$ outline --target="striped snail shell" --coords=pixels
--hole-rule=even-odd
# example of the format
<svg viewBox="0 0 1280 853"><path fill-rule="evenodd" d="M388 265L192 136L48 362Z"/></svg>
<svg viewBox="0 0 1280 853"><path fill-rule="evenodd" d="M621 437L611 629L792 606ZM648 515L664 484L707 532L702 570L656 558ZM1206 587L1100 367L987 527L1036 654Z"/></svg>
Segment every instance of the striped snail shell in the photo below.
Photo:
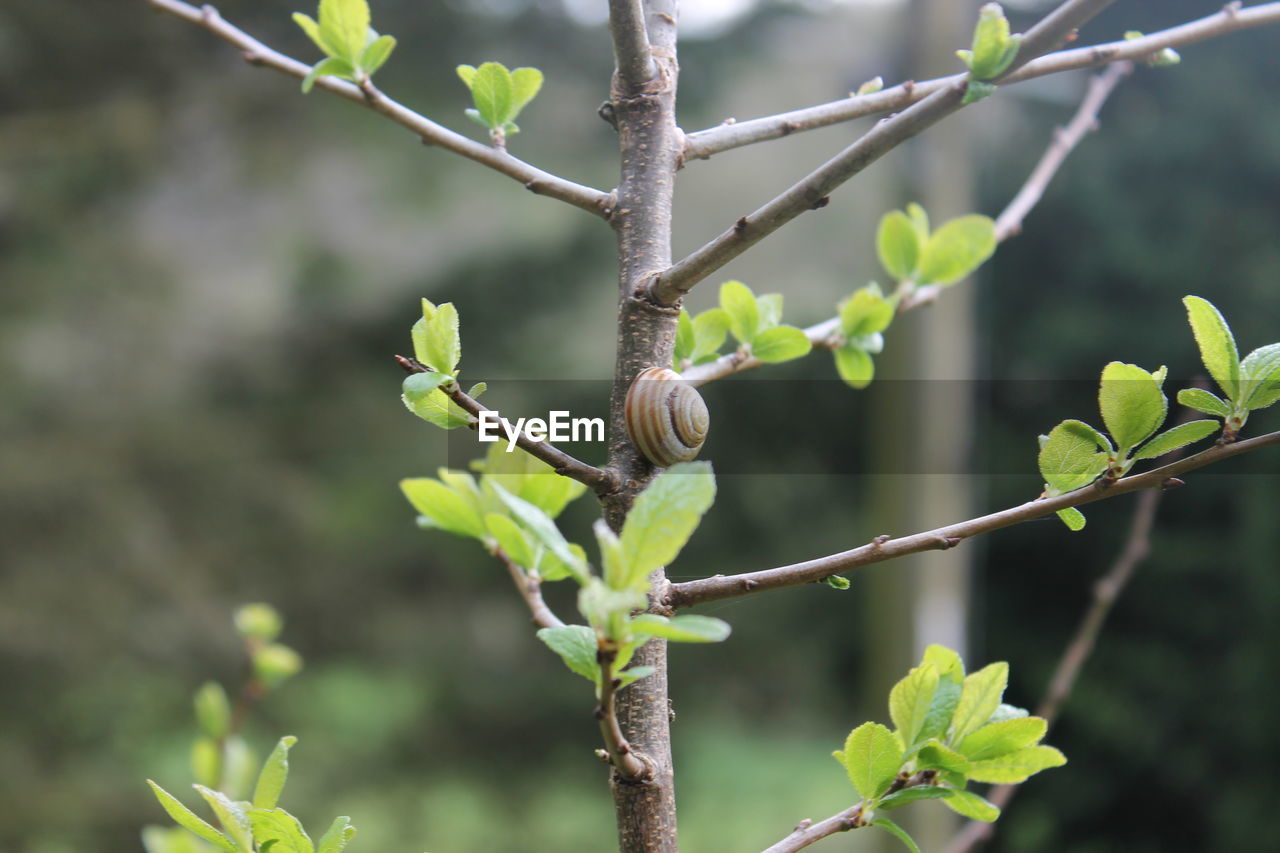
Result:
<svg viewBox="0 0 1280 853"><path fill-rule="evenodd" d="M709 412L700 394L673 370L654 366L642 371L629 389L625 402L625 419L628 432L632 440L650 462L659 467L667 467L696 457L706 437L709 426Z"/></svg>

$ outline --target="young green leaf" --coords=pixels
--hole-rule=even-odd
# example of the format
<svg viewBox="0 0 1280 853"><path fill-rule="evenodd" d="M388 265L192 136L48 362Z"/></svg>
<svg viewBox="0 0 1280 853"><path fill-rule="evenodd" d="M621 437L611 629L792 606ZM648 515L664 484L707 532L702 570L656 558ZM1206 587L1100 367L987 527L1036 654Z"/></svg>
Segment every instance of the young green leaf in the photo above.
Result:
<svg viewBox="0 0 1280 853"><path fill-rule="evenodd" d="M915 202L911 202L906 205L906 213L908 217L917 231L921 245L928 241L930 234L930 223L928 215L922 206Z"/></svg>
<svg viewBox="0 0 1280 853"><path fill-rule="evenodd" d="M971 819L986 822L993 822L1000 816L1000 809L982 797L969 791L957 789L947 789L950 793L944 800L945 804L958 814Z"/></svg>
<svg viewBox="0 0 1280 853"><path fill-rule="evenodd" d="M229 730L231 721L231 709L224 689L216 682L210 681L201 686L194 697L194 704L196 719L202 731L211 738L219 739L225 737Z"/></svg>
<svg viewBox="0 0 1280 853"><path fill-rule="evenodd" d="M1047 731L1047 721L1039 717L1024 717L1000 722L990 723L971 733L958 744L957 749L972 762L995 758L1037 744Z"/></svg>
<svg viewBox="0 0 1280 853"><path fill-rule="evenodd" d="M713 308L699 314L693 318L693 328L695 339L693 359L697 362L704 358L716 355L725 342L729 332L729 316L722 308Z"/></svg>
<svg viewBox="0 0 1280 853"><path fill-rule="evenodd" d="M870 355L865 351L852 344L848 344L834 351L834 359L838 374L845 383L856 389L864 389L869 385L874 376L874 363Z"/></svg>
<svg viewBox="0 0 1280 853"><path fill-rule="evenodd" d="M599 649L595 632L589 626L570 625L540 629L536 636L563 660L570 670L599 685L601 674L597 657Z"/></svg>
<svg viewBox="0 0 1280 853"><path fill-rule="evenodd" d="M225 795L208 787L198 784L193 786L210 807L218 820L222 830L233 842L242 853L254 853L253 838L250 822L244 809L248 804L234 802Z"/></svg>
<svg viewBox="0 0 1280 853"><path fill-rule="evenodd" d="M288 758L289 750L297 743L297 737L285 736L280 739L264 763L259 774L253 796L253 807L260 809L270 809L275 807L286 783L289 769Z"/></svg>
<svg viewBox="0 0 1280 853"><path fill-rule="evenodd" d="M921 748L916 757L916 763L917 769L935 769L946 772L962 774L967 773L969 766L969 761L963 754L947 746L937 739L933 739Z"/></svg>
<svg viewBox="0 0 1280 853"><path fill-rule="evenodd" d="M998 3L987 3L979 10L979 19L974 32L972 50L956 51L960 58L966 62L973 77L979 80L987 80L998 76L1010 66L1015 58L1021 41L1021 35L1010 35L1009 26L1002 9Z"/></svg>
<svg viewBox="0 0 1280 853"><path fill-rule="evenodd" d="M413 414L440 428L449 430L468 425L475 419L438 389L421 395L416 395L413 401L402 393L402 401ZM471 397L477 397L477 387L482 389L483 382L468 392ZM417 376L431 376L432 374L413 374L410 378ZM434 374L443 377L441 374Z"/></svg>
<svg viewBox="0 0 1280 853"><path fill-rule="evenodd" d="M171 818L181 826L199 837L230 853L240 853L232 841L194 813L174 797L151 780L147 781L157 799Z"/></svg>
<svg viewBox="0 0 1280 853"><path fill-rule="evenodd" d="M759 333L778 326L782 318L784 298L780 293L761 294L756 298L759 321L757 332L757 338Z"/></svg>
<svg viewBox="0 0 1280 853"><path fill-rule="evenodd" d="M851 585L849 579L839 575L832 575L823 579L823 583L834 589L843 591L849 589Z"/></svg>
<svg viewBox="0 0 1280 853"><path fill-rule="evenodd" d="M511 73L513 96L513 110L508 120L513 120L519 113L539 92L544 80L544 75L539 69L528 67L515 68Z"/></svg>
<svg viewBox="0 0 1280 853"><path fill-rule="evenodd" d="M740 281L727 281L722 284L719 293L719 302L727 317L729 331L741 344L750 344L760 328L760 320L758 303L751 289Z"/></svg>
<svg viewBox="0 0 1280 853"><path fill-rule="evenodd" d="M370 26L370 12L366 0L320 0L318 12L321 31L325 34L325 41L340 48L339 55L354 63L367 43Z"/></svg>
<svg viewBox="0 0 1280 853"><path fill-rule="evenodd" d="M424 346L426 358L424 363L438 372L451 375L455 373L460 356L459 316L453 303L444 303L438 306L433 306L424 298Z"/></svg>
<svg viewBox="0 0 1280 853"><path fill-rule="evenodd" d="M902 740L908 754L912 752L934 699L940 677L937 667L932 664L923 664L912 670L891 689L889 699L890 716Z"/></svg>
<svg viewBox="0 0 1280 853"><path fill-rule="evenodd" d="M900 790L887 796L879 802L876 808L877 811L886 811L895 809L913 802L929 799L941 799L950 795L952 789L928 786L918 785Z"/></svg>
<svg viewBox="0 0 1280 853"><path fill-rule="evenodd" d="M484 521L474 504L469 500L439 481L431 478L408 478L399 482L402 492L421 516L420 523L425 526L437 528L467 538L483 539L485 532Z"/></svg>
<svg viewBox="0 0 1280 853"><path fill-rule="evenodd" d="M966 86L965 92L962 101L962 105L969 105L981 101L994 94L998 90L996 85L976 80L969 80Z"/></svg>
<svg viewBox="0 0 1280 853"><path fill-rule="evenodd" d="M508 452L509 444L502 439L491 445L483 464L486 481L494 481L511 493L539 508L554 520L568 504L586 492L585 485L555 472L551 466L518 447Z"/></svg>
<svg viewBox="0 0 1280 853"><path fill-rule="evenodd" d="M1183 300L1204 366L1232 402L1239 403L1240 362L1235 340L1225 320L1215 306L1200 297L1186 296Z"/></svg>
<svg viewBox="0 0 1280 853"><path fill-rule="evenodd" d="M676 642L720 642L728 638L731 632L729 624L720 619L698 615L682 615L669 618L654 614L642 614L629 620L633 632L647 636L660 637Z"/></svg>
<svg viewBox="0 0 1280 853"><path fill-rule="evenodd" d="M1042 770L1065 765L1066 759L1060 751L1052 747L1040 745L1027 747L995 758L971 762L969 776L974 781L996 784L1016 784L1024 781L1032 775Z"/></svg>
<svg viewBox="0 0 1280 853"><path fill-rule="evenodd" d="M884 793L895 779L902 764L902 752L898 739L885 727L877 723L867 722L853 730L848 736L843 750L833 754L843 764L853 785L864 800L874 799Z"/></svg>
<svg viewBox="0 0 1280 853"><path fill-rule="evenodd" d="M510 73L503 64L495 62L485 62L477 68L470 82L470 86L475 106L480 116L491 129L501 129L511 118L515 96Z"/></svg>
<svg viewBox="0 0 1280 853"><path fill-rule="evenodd" d="M619 689L646 677L650 676L656 672L656 667L652 666L636 666L614 674L619 683L618 686Z"/></svg>
<svg viewBox="0 0 1280 853"><path fill-rule="evenodd" d="M368 43L360 57L360 67L365 73L371 76L379 70L389 57L396 46L396 39L389 35L382 35Z"/></svg>
<svg viewBox="0 0 1280 853"><path fill-rule="evenodd" d="M921 236L909 217L901 211L894 210L884 215L880 222L877 234L877 253L882 266L896 280L901 281L910 279L914 276L919 258L921 246Z"/></svg>
<svg viewBox="0 0 1280 853"><path fill-rule="evenodd" d="M839 305L839 314L842 334L845 338L854 339L881 332L889 326L893 319L895 310L893 303L883 297L877 285L870 285L854 292L852 296Z"/></svg>
<svg viewBox="0 0 1280 853"><path fill-rule="evenodd" d="M314 847L309 837L296 817L281 808L266 809L256 808L247 813L252 826L254 838L262 851L270 844L270 853L314 853Z"/></svg>
<svg viewBox="0 0 1280 853"><path fill-rule="evenodd" d="M407 405L414 407L423 405L430 394L451 378L447 374L435 372L413 373L406 377L402 384L402 395Z"/></svg>
<svg viewBox="0 0 1280 853"><path fill-rule="evenodd" d="M1154 375L1138 366L1114 361L1106 365L1102 373L1099 394L1099 403L1104 424L1115 441L1121 455L1127 457L1128 451L1155 433L1167 416L1167 401Z"/></svg>
<svg viewBox="0 0 1280 853"><path fill-rule="evenodd" d="M761 361L767 363L780 363L805 356L811 351L812 345L802 329L790 326L777 326L760 332L752 342L752 354Z"/></svg>
<svg viewBox="0 0 1280 853"><path fill-rule="evenodd" d="M316 63L302 80L301 87L302 93L306 94L311 91L317 79L324 76L332 76L344 79L354 79L356 72L355 67L346 59L339 57L328 57Z"/></svg>
<svg viewBox="0 0 1280 853"><path fill-rule="evenodd" d="M678 463L659 474L636 499L623 527L621 542L629 569L628 588L647 589L647 578L652 571L672 562L699 525L702 515L712 506L716 491L715 478L709 462Z"/></svg>
<svg viewBox="0 0 1280 853"><path fill-rule="evenodd" d="M1176 398L1180 404L1197 411L1223 418L1229 417L1232 411L1230 405L1212 393L1199 388L1187 388L1179 391Z"/></svg>
<svg viewBox="0 0 1280 853"><path fill-rule="evenodd" d="M317 844L316 853L341 853L347 844L356 834L356 828L351 825L349 816L338 816L333 822Z"/></svg>
<svg viewBox="0 0 1280 853"><path fill-rule="evenodd" d="M519 526L507 516L496 513L489 513L484 516L485 525L490 536L492 536L503 553L515 564L527 570L534 568L536 559L534 548Z"/></svg>
<svg viewBox="0 0 1280 853"><path fill-rule="evenodd" d="M960 698L952 722L950 742L954 743L961 742L969 734L987 723L992 714L1000 704L1008 680L1008 664L1004 662L995 662L965 677Z"/></svg>
<svg viewBox="0 0 1280 853"><path fill-rule="evenodd" d="M996 247L994 221L983 215L968 215L951 220L934 232L922 249L916 284L950 285L967 277L983 263L992 256Z"/></svg>
<svg viewBox="0 0 1280 853"><path fill-rule="evenodd" d="M679 315L677 322L673 355L673 369L678 372L682 370L684 361L692 362L696 349L696 337L692 320L688 311L682 308Z"/></svg>
<svg viewBox="0 0 1280 853"><path fill-rule="evenodd" d="M1056 515L1061 519L1071 532L1078 532L1086 526L1086 518L1080 510L1074 507L1069 507L1064 509L1057 511Z"/></svg>
<svg viewBox="0 0 1280 853"><path fill-rule="evenodd" d="M1086 485L1101 475L1107 466L1107 454L1099 451L1096 439L1097 432L1087 425L1075 420L1067 420L1054 427L1041 446L1038 458L1039 470L1051 492L1059 495Z"/></svg>
<svg viewBox="0 0 1280 853"><path fill-rule="evenodd" d="M916 744L921 743L930 739L944 736L950 725L962 692L963 670L960 670L961 678L957 679L941 673L934 695L922 725L916 737Z"/></svg>
<svg viewBox="0 0 1280 853"><path fill-rule="evenodd" d="M222 752L216 739L209 737L199 737L193 740L190 757L190 763L194 779L198 782L211 787L216 786L220 783L222 775Z"/></svg>
<svg viewBox="0 0 1280 853"><path fill-rule="evenodd" d="M587 570L585 562L572 550L553 520L543 510L531 503L509 492L492 479L486 478L486 486L490 488L516 519L540 544L546 548L571 571L575 577L584 577Z"/></svg>
<svg viewBox="0 0 1280 853"><path fill-rule="evenodd" d="M1268 407L1280 399L1280 343L1259 347L1244 358L1240 366L1240 400L1249 411Z"/></svg>
<svg viewBox="0 0 1280 853"><path fill-rule="evenodd" d="M961 684L965 676L964 662L956 652L944 646L937 644L931 644L926 647L922 656L921 664L932 664L937 667L941 677L952 680L957 684Z"/></svg>
<svg viewBox="0 0 1280 853"><path fill-rule="evenodd" d="M1214 420L1195 420L1176 426L1158 435L1142 446L1134 456L1135 460L1155 458L1207 437L1215 432L1221 427L1221 422Z"/></svg>
<svg viewBox="0 0 1280 853"><path fill-rule="evenodd" d="M904 844L911 853L921 853L920 849L914 840L903 828L887 817L878 817L870 822L868 825L878 827L888 832Z"/></svg>

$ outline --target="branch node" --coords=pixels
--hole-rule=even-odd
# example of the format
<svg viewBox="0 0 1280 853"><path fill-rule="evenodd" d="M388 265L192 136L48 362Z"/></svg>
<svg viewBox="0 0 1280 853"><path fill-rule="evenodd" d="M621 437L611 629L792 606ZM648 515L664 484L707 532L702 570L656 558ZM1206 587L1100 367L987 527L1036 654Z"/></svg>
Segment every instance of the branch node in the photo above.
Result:
<svg viewBox="0 0 1280 853"><path fill-rule="evenodd" d="M794 827L794 831L798 832L802 832L808 829L812 825L813 821L808 818L804 818Z"/></svg>
<svg viewBox="0 0 1280 853"><path fill-rule="evenodd" d="M817 210L826 207L830 202L830 196L822 196L813 203L810 209L813 210Z"/></svg>
<svg viewBox="0 0 1280 853"><path fill-rule="evenodd" d="M201 7L201 21L204 25L208 25L220 19L220 14L214 6L206 4Z"/></svg>
<svg viewBox="0 0 1280 853"><path fill-rule="evenodd" d="M1176 477L1171 477L1161 481L1159 488L1163 491L1169 491L1185 485L1185 481Z"/></svg>
<svg viewBox="0 0 1280 853"><path fill-rule="evenodd" d="M1232 2L1227 3L1222 10L1228 17L1235 17L1242 7L1242 3L1241 0L1232 0Z"/></svg>
<svg viewBox="0 0 1280 853"><path fill-rule="evenodd" d="M594 755L602 762L606 764L610 762L609 756L607 750L600 748L594 749Z"/></svg>
<svg viewBox="0 0 1280 853"><path fill-rule="evenodd" d="M948 550L954 548L962 541L962 537L950 536L940 536L937 542L937 546L938 550Z"/></svg>
<svg viewBox="0 0 1280 853"><path fill-rule="evenodd" d="M749 578L743 578L741 581L741 585L744 590L750 592L758 587L758 582Z"/></svg>
<svg viewBox="0 0 1280 853"><path fill-rule="evenodd" d="M880 534L872 539L872 546L878 548L892 539L891 534Z"/></svg>
<svg viewBox="0 0 1280 853"><path fill-rule="evenodd" d="M749 222L746 216L742 216L734 223L734 231L738 234L745 232L749 225Z"/></svg>

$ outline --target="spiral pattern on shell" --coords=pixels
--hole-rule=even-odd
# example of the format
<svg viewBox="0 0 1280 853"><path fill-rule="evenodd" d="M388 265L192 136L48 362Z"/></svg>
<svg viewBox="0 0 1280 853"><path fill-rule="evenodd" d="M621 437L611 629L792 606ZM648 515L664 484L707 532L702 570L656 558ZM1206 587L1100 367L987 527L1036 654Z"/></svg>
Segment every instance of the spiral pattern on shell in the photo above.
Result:
<svg viewBox="0 0 1280 853"><path fill-rule="evenodd" d="M709 427L709 412L700 394L674 371L666 368L655 367L641 371L629 390L625 402L625 419L629 436L650 462L659 467L666 467L695 458L705 440Z"/></svg>

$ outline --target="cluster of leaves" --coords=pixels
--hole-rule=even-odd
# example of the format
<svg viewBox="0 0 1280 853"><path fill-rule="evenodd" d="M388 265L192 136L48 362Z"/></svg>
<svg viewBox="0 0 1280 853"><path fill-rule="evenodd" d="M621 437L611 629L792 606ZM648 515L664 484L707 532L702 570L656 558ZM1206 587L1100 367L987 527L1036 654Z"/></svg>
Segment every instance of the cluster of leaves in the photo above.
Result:
<svg viewBox="0 0 1280 853"><path fill-rule="evenodd" d="M179 826L175 828L151 826L142 831L146 853L203 853L216 849L238 853L339 853L355 833L347 817L338 818L315 846L294 817L276 806L288 772L288 752L297 740L292 737L282 738L260 768L256 757L237 730L241 720L233 712L225 690L214 681L201 685L194 697L195 718L200 733L192 745L191 762L196 790L211 809L220 829L203 820L155 782L147 780L160 803ZM300 670L303 662L296 652L276 641L284 625L278 611L266 604L249 604L237 609L234 619L252 666L252 675L244 694L253 698L275 688Z"/></svg>
<svg viewBox="0 0 1280 853"><path fill-rule="evenodd" d="M802 329L781 323L783 308L783 295L775 293L756 296L750 287L738 281L727 281L720 286L719 306L692 316L682 308L677 327L673 365L678 372L688 366L713 361L719 357L719 351L730 333L739 342L739 353L753 356L765 363L779 363L806 356L813 346Z"/></svg>
<svg viewBox="0 0 1280 853"><path fill-rule="evenodd" d="M315 64L302 82L302 92L309 92L319 76L333 76L360 84L366 82L387 60L396 44L395 38L389 35L379 35L370 25L370 12L366 0L320 0L317 13L318 21L302 13L294 13L293 19L326 57Z"/></svg>
<svg viewBox="0 0 1280 853"><path fill-rule="evenodd" d="M261 767L251 800L244 800L197 783L194 787L208 805L221 829L214 827L153 781L147 781L162 806L179 826L225 853L340 853L357 832L346 816L337 817L317 842L313 842L297 818L277 805L288 775L288 752L297 739L287 735L281 739ZM167 836L143 834L148 853L167 853L185 848L170 844Z"/></svg>
<svg viewBox="0 0 1280 853"><path fill-rule="evenodd" d="M838 374L847 384L856 389L867 388L874 376L874 363L872 356L881 352L884 345L883 332L890 324L895 316L897 300L885 297L877 283L872 282L838 305L839 330L838 338L833 349L834 361Z"/></svg>
<svg viewBox="0 0 1280 853"><path fill-rule="evenodd" d="M1048 496L1060 495L1085 486L1102 476L1115 479L1125 475L1136 461L1155 458L1212 435L1222 427L1224 441L1234 440L1252 410L1268 407L1280 399L1280 343L1261 347L1241 361L1231 331L1217 309L1205 299L1189 296L1183 299L1204 365L1226 395L1226 400L1200 388L1180 390L1176 399L1183 405L1223 420L1197 419L1156 434L1167 418L1168 403L1162 388L1167 371L1163 366L1153 373L1130 363L1111 362L1103 369L1099 393L1100 412L1109 437L1080 420L1065 420L1040 439L1039 466ZM1076 508L1067 508L1057 513L1072 531L1085 526L1085 516Z"/></svg>
<svg viewBox="0 0 1280 853"><path fill-rule="evenodd" d="M963 102L969 104L989 96L996 90L996 86L988 81L996 78L1008 70L1016 58L1022 39L1022 34L1010 34L1009 24L999 3L986 3L979 11L979 17L974 32L972 48L968 50L958 50L957 55L969 69L969 78Z"/></svg>
<svg viewBox="0 0 1280 853"><path fill-rule="evenodd" d="M647 669L624 670L635 650L651 637L660 636L674 641L709 642L726 639L730 627L720 620L697 616L630 615L645 607L649 573L675 559L715 498L715 480L708 462L674 465L657 477L637 499L619 537L601 521L594 527L603 566L600 576L593 573L582 546L567 540L554 521L569 503L584 493L585 485L558 474L547 464L498 440L471 472L441 468L436 478L407 478L400 483L403 493L419 514L418 524L478 541L489 551L513 563L531 581L575 580L580 584L579 609L589 625L547 628L538 635L565 660L570 669L592 680L598 688L618 678L622 686L650 673ZM423 317L411 328L415 355L432 372L412 374L404 382L403 399L411 411L432 423L449 429L469 422L470 416L445 396L441 386L454 381L461 352L457 312L450 303L437 306L423 299ZM721 342L729 329L760 329L758 313L748 326L743 320L746 303L729 299L735 309L714 309L723 320ZM742 285L754 312L763 304L774 314L769 321L775 328L782 298L755 297Z"/></svg>
<svg viewBox="0 0 1280 853"><path fill-rule="evenodd" d="M492 141L500 147L505 144L506 137L520 132L515 120L523 108L538 94L544 79L541 70L529 67L516 68L510 71L501 63L485 62L477 68L470 65L460 65L455 69L458 76L471 92L475 106L465 111L467 117L489 130Z"/></svg>
<svg viewBox="0 0 1280 853"><path fill-rule="evenodd" d="M888 701L894 730L870 721L851 731L842 750L834 752L861 798L859 825L877 826L893 834L916 853L920 850L903 828L881 814L919 800L937 799L967 818L989 822L999 818L999 808L966 788L969 782L1017 784L1040 771L1067 763L1060 750L1039 743L1047 731L1047 721L1002 701L1008 678L1008 663L997 662L966 676L963 662L953 650L933 644L926 649L921 663L893 687Z"/></svg>

